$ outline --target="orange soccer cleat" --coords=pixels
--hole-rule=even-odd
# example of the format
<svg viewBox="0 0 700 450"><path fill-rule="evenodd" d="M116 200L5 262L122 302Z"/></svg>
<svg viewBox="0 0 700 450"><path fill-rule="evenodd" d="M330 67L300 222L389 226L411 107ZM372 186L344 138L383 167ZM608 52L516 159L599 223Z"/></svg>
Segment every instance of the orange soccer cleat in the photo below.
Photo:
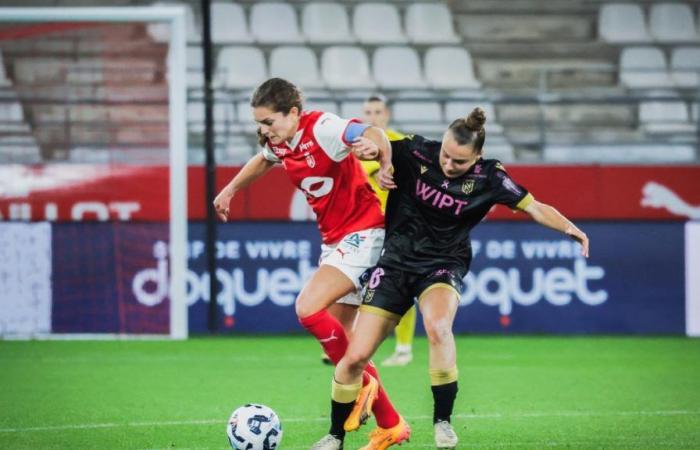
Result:
<svg viewBox="0 0 700 450"><path fill-rule="evenodd" d="M389 429L379 428L379 427L370 433L370 440L368 444L359 450L384 450L393 445L401 445L404 441L408 442L410 437L411 429L407 422L401 417L399 423L395 426Z"/></svg>

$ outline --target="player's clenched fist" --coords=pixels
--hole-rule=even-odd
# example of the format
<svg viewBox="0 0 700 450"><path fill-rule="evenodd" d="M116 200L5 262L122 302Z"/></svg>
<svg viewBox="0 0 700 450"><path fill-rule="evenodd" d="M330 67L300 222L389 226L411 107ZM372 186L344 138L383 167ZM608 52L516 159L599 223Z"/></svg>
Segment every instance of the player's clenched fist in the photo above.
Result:
<svg viewBox="0 0 700 450"><path fill-rule="evenodd" d="M379 155L379 149L376 143L364 137L360 136L352 142L352 150L356 157L361 160L372 160L376 159Z"/></svg>
<svg viewBox="0 0 700 450"><path fill-rule="evenodd" d="M231 190L229 186L227 186L218 194L214 201L215 210L218 216L222 221L227 222L229 214L229 206L234 194Z"/></svg>

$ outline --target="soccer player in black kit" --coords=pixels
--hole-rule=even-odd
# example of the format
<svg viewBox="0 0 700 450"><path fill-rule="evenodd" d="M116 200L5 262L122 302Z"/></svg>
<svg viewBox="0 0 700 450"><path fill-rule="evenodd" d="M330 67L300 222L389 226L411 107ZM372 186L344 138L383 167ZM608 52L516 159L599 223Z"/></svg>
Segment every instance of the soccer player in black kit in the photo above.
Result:
<svg viewBox="0 0 700 450"><path fill-rule="evenodd" d="M393 179L388 173L379 181L383 187L391 189L386 212L386 237L382 254L376 266L369 275L358 320L347 352L336 368L333 381L332 422L340 430L347 414L356 401L369 410L373 394L360 387L363 369L380 344L417 297L429 341L429 371L434 401L433 419L436 448L456 448L458 439L450 422L457 391L458 372L452 324L458 307L463 278L467 274L471 260L470 232L497 203L528 214L538 223L566 234L581 244L581 254L588 258L589 244L587 236L554 208L538 201L523 187L514 182L499 161L483 158L482 149L485 139L485 112L477 107L467 117L454 120L444 134L442 143L415 136L392 142ZM384 449L401 441L401 437L391 435L388 430L375 430L379 435L365 449ZM363 159L363 151L372 154L374 144L368 141L365 148L359 145L355 155ZM347 404L348 392L358 391L357 399Z"/></svg>

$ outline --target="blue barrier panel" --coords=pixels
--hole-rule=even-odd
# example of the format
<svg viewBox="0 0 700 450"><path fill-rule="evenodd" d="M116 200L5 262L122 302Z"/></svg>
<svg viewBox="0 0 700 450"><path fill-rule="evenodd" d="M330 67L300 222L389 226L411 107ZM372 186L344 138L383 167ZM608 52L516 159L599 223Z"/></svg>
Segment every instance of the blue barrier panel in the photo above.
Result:
<svg viewBox="0 0 700 450"><path fill-rule="evenodd" d="M218 299L222 329L253 333L267 333L298 332L302 330L297 320L293 306L297 294L316 268L320 253L320 239L316 224L295 222L265 223L234 223L219 226L217 249L218 272L217 276L221 289ZM190 305L189 324L190 332L207 332L207 316L209 289L209 280L206 274L206 257L204 251L204 227L202 223L191 224L189 228L190 243L189 250L188 301Z"/></svg>
<svg viewBox="0 0 700 450"><path fill-rule="evenodd" d="M532 333L684 333L685 294L684 289L684 240L682 223L586 223L581 225L591 240L591 257L585 260L578 255L578 245L556 233L532 223L517 224L500 222L482 224L473 234L474 259L471 273L467 276L462 301L463 306L457 318L455 329L460 331L495 332L502 330Z"/></svg>
<svg viewBox="0 0 700 450"><path fill-rule="evenodd" d="M578 245L554 232L532 223L488 222L478 226L473 235L474 260L465 285L455 325L455 332L522 333L685 333L684 254L683 223L582 223L582 227L592 239L591 259L578 258ZM58 332L167 332L167 224L67 224L53 227L53 328ZM315 224L294 222L234 223L220 225L217 248L221 332L268 333L301 332L293 308L294 299L308 277L314 272L320 252L320 241ZM189 269L187 275L190 332L207 332L208 280L204 250L204 224L189 223Z"/></svg>

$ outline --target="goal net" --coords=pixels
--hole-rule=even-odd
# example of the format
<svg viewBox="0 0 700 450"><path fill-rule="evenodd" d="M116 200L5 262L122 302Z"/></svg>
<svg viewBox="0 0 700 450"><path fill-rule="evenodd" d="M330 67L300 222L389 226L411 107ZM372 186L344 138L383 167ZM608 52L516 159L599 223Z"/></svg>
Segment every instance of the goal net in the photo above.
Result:
<svg viewBox="0 0 700 450"><path fill-rule="evenodd" d="M0 337L105 337L138 336L187 337L186 272L187 221L186 96L186 32L184 7L93 8L0 8Z"/></svg>

